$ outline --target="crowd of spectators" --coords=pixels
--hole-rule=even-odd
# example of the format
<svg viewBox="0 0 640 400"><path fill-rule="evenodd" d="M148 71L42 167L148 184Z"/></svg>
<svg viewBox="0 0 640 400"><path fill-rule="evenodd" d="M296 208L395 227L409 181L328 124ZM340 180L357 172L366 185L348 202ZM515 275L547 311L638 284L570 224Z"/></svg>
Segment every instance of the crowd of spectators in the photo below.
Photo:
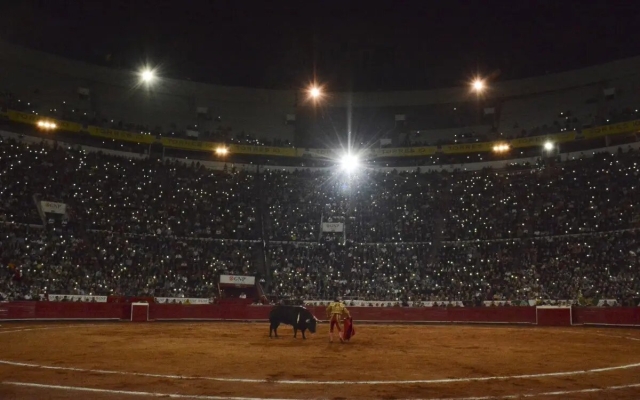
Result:
<svg viewBox="0 0 640 400"><path fill-rule="evenodd" d="M632 151L614 155L607 153L597 154L593 157L570 161L543 169L537 168L520 171L481 171L454 175L450 188L450 204L446 219L445 236L450 240L495 239L534 236L545 236L619 230L640 226L640 208L637 204L640 194L640 153Z"/></svg>
<svg viewBox="0 0 640 400"><path fill-rule="evenodd" d="M427 260L433 247L427 244L355 244L351 241L344 243L337 240L328 240L318 244L282 243L270 246L268 255L271 261L272 271L277 284L274 289L281 297L294 297L312 300L317 299L331 299L337 296L367 300L393 300L406 295L411 296L414 290L417 293L429 285Z"/></svg>
<svg viewBox="0 0 640 400"><path fill-rule="evenodd" d="M569 299L577 300L588 299L617 299L625 301L640 297L640 282L638 277L640 242L640 230L629 230L613 232L549 237L530 239L447 243L441 247L438 260L439 267L445 272L444 279L438 284L448 286L449 296L456 296L456 285L458 291L456 300L462 300L473 296L483 300ZM450 278L454 288L447 284Z"/></svg>
<svg viewBox="0 0 640 400"><path fill-rule="evenodd" d="M222 274L254 275L255 244L250 242L171 238L162 236L132 236L114 232L86 231L81 234L47 228L10 224L5 224L1 227L0 246L0 300L15 298L35 299L45 294L144 296L171 297L199 297L208 298L217 296L218 276Z"/></svg>
<svg viewBox="0 0 640 400"><path fill-rule="evenodd" d="M4 204L9 222L38 223L39 218L35 207L34 196L41 200L63 202L71 209L71 223L81 228L116 231L123 233L234 239L257 239L259 235L256 206L259 196L254 185L255 175L233 170L220 172L207 169L198 164L187 165L179 162L163 162L146 158L124 158L80 150L70 150L38 144L24 145L11 140L0 141L0 203Z"/></svg>
<svg viewBox="0 0 640 400"><path fill-rule="evenodd" d="M387 244L367 245L348 243L344 245L333 243L328 247L319 245L281 244L270 248L273 272L279 285L275 289L280 296L317 300L324 300L342 296L348 299L421 302L432 301L462 301L480 305L484 301L523 301L532 299L551 300L576 300L584 304L597 304L598 299L616 299L622 304L637 304L640 297L640 279L638 272L640 265L640 231L623 231L614 233L581 235L533 239L443 243L437 250L427 244Z"/></svg>
<svg viewBox="0 0 640 400"><path fill-rule="evenodd" d="M268 207L269 239L279 241L318 241L321 236L321 222L340 222L345 224L346 236L358 242L383 242L392 241L427 242L432 238L434 220L441 211L437 197L443 183L440 175L433 174L363 171L357 174L347 176L339 173L322 171L299 170L294 172L268 171L262 175L264 185L270 189L265 199Z"/></svg>
<svg viewBox="0 0 640 400"><path fill-rule="evenodd" d="M34 298L44 293L148 295L174 297L213 297L220 273L248 274L266 278L267 290L275 296L322 300L339 296L368 300L453 301L607 298L629 301L640 293L638 186L640 154L635 151L599 154L594 157L554 165L534 166L521 170L485 170L473 172L406 173L366 170L349 175L334 171L297 171L267 170L254 173L233 170L214 171L196 163L165 162L143 158L127 158L42 144L28 144L0 139L0 298ZM66 225L51 225L38 211L37 200L62 202L67 205ZM343 222L343 232L322 232L322 222Z"/></svg>

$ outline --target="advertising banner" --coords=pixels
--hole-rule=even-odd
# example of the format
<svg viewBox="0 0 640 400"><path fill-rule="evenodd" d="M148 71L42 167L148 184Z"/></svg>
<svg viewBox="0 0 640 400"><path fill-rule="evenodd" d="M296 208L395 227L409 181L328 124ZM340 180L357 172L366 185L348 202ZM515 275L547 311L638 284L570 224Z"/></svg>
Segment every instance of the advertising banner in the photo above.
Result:
<svg viewBox="0 0 640 400"><path fill-rule="evenodd" d="M322 223L322 231L325 232L343 232L344 228L344 224L342 223Z"/></svg>
<svg viewBox="0 0 640 400"><path fill-rule="evenodd" d="M279 147L263 146L242 145L236 144L232 144L228 146L230 153L235 153L257 155L269 155L278 156L295 157L297 153L296 149L292 148Z"/></svg>
<svg viewBox="0 0 640 400"><path fill-rule="evenodd" d="M598 307L617 306L619 305L616 299L600 299L597 304Z"/></svg>
<svg viewBox="0 0 640 400"><path fill-rule="evenodd" d="M425 146L421 147L412 147L392 148L370 149L368 153L371 157L415 157L422 156L433 155L437 152L437 147L433 146Z"/></svg>
<svg viewBox="0 0 640 400"><path fill-rule="evenodd" d="M50 294L48 296L49 301L54 301L59 302L63 301L74 302L88 302L107 303L107 296L96 296L74 295Z"/></svg>
<svg viewBox="0 0 640 400"><path fill-rule="evenodd" d="M492 150L494 144L490 142L477 142L475 143L469 143L449 145L445 145L441 146L442 152L445 154L459 154L477 152L488 152Z"/></svg>
<svg viewBox="0 0 640 400"><path fill-rule="evenodd" d="M78 123L43 117L36 114L33 114L10 110L7 110L7 116L10 121L29 124L33 125L37 125L39 121L46 120L56 124L58 130L63 130L73 132L80 132L82 125Z"/></svg>
<svg viewBox="0 0 640 400"><path fill-rule="evenodd" d="M395 301L377 301L355 300L343 300L345 306L350 307L399 307L403 306L403 302ZM412 307L416 308L429 307L464 307L463 301L407 301L403 307ZM307 300L302 303L306 306L327 306L334 301L330 300Z"/></svg>
<svg viewBox="0 0 640 400"><path fill-rule="evenodd" d="M516 148L543 146L546 142L559 143L564 143L574 141L576 137L576 132L571 131L569 132L559 133L550 135L527 137L515 139L510 142L511 147Z"/></svg>
<svg viewBox="0 0 640 400"><path fill-rule="evenodd" d="M220 275L220 284L227 284L241 286L255 286L255 276L249 276L227 275Z"/></svg>
<svg viewBox="0 0 640 400"><path fill-rule="evenodd" d="M483 306L487 307L498 306L530 306L543 305L566 306L574 304L577 304L577 302L573 300L542 300L531 299L527 300L495 300L483 301Z"/></svg>
<svg viewBox="0 0 640 400"><path fill-rule="evenodd" d="M93 126L89 126L87 129L88 133L92 136L108 139L119 140L131 142L151 144L151 143L155 142L154 136L131 132L113 129L104 128Z"/></svg>
<svg viewBox="0 0 640 400"><path fill-rule="evenodd" d="M626 133L631 133L635 132L640 131L640 120L634 120L632 121L621 122L615 124L596 127L585 129L582 132L585 138L590 139L604 136L611 135Z"/></svg>
<svg viewBox="0 0 640 400"><path fill-rule="evenodd" d="M65 203L61 203L45 201L41 201L40 203L43 212L46 213L62 214L66 214L66 205Z"/></svg>
<svg viewBox="0 0 640 400"><path fill-rule="evenodd" d="M218 143L205 141L201 141L190 139L182 139L178 138L162 137L161 142L164 146L174 148L189 150L210 152L215 151L216 148L222 145Z"/></svg>
<svg viewBox="0 0 640 400"><path fill-rule="evenodd" d="M186 304L184 305L192 304L194 305L211 304L211 300L208 298L175 298L159 297L155 297L154 300L156 303L163 304Z"/></svg>

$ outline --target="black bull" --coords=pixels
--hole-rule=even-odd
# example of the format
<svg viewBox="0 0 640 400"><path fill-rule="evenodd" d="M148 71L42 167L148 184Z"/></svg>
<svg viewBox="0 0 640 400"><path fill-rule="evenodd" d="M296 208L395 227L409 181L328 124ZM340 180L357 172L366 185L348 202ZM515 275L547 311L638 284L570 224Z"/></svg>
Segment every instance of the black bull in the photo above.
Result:
<svg viewBox="0 0 640 400"><path fill-rule="evenodd" d="M315 333L318 320L310 311L303 307L299 306L275 306L271 311L269 316L270 326L270 330L269 337L272 338L272 332L274 333L276 338L278 338L277 329L280 324L284 324L293 326L294 334L294 339L297 335L297 331L301 330L303 339L306 339L305 332L308 329L311 333Z"/></svg>

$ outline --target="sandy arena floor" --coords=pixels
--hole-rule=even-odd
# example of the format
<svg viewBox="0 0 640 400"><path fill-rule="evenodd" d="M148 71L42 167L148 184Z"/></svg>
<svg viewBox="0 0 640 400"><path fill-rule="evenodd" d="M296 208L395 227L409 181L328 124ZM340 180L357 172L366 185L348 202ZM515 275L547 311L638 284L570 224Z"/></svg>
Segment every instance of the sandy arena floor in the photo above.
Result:
<svg viewBox="0 0 640 400"><path fill-rule="evenodd" d="M328 325L321 325L318 333L305 340L293 338L291 327L281 326L279 339L268 339L268 324L184 323L162 323L40 324L2 324L0 330L0 400L45 399L120 399L151 398L160 394L180 394L174 398L212 399L302 399L313 398L336 399L470 399L527 397L541 399L640 399L640 330L579 328L527 328L471 326L356 326L357 334L349 344L328 343Z"/></svg>

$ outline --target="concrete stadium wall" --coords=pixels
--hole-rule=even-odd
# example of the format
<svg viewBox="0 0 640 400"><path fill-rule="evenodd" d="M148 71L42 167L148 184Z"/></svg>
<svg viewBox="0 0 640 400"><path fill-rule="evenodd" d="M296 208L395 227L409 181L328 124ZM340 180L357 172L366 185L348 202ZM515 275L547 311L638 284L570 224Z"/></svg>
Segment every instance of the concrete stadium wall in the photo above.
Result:
<svg viewBox="0 0 640 400"><path fill-rule="evenodd" d="M467 308L409 308L393 307L387 308L365 307L351 307L350 311L355 320L362 323L445 323L478 324L524 324L533 325L537 323L536 307L489 307ZM131 303L78 303L44 302L13 302L0 304L0 320L26 321L33 320L131 320ZM149 319L159 321L201 320L206 321L267 321L270 310L270 306L252 306L228 304L222 305L196 305L158 304L150 303L149 308ZM640 307L636 308L573 308L573 325L585 325L640 326ZM325 315L325 307L308 307L317 318L323 319Z"/></svg>

